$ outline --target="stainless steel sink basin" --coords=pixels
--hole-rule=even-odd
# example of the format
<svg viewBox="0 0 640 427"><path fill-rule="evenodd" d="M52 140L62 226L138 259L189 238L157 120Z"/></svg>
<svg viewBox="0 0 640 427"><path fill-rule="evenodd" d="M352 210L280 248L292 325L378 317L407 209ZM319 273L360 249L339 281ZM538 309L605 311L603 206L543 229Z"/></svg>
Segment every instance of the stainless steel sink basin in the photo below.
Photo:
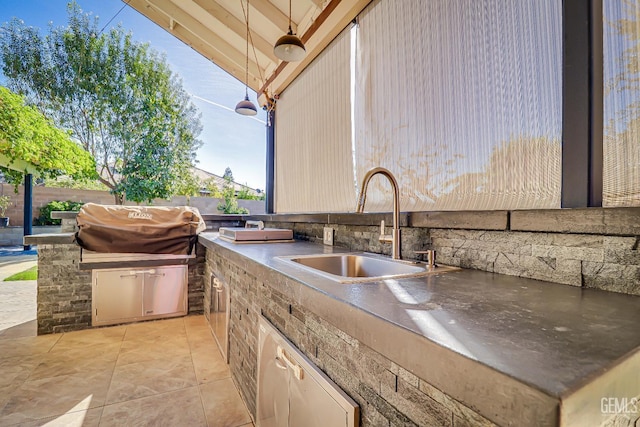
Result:
<svg viewBox="0 0 640 427"><path fill-rule="evenodd" d="M371 281L386 279L414 277L459 269L454 267L430 267L425 263L409 261L395 260L372 254L362 253L346 253L342 254L326 254L280 257L280 259L290 264L342 283L347 283Z"/></svg>

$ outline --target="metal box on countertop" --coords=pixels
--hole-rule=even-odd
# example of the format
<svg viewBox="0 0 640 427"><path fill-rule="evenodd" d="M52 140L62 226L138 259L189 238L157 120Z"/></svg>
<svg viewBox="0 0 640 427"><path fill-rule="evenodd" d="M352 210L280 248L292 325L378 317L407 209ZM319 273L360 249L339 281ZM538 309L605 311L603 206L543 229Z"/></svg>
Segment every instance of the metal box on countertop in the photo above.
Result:
<svg viewBox="0 0 640 427"><path fill-rule="evenodd" d="M265 228L260 229L256 228L234 227L221 227L219 230L220 236L229 240L236 242L253 242L276 241L291 241L293 238L293 231L289 229Z"/></svg>

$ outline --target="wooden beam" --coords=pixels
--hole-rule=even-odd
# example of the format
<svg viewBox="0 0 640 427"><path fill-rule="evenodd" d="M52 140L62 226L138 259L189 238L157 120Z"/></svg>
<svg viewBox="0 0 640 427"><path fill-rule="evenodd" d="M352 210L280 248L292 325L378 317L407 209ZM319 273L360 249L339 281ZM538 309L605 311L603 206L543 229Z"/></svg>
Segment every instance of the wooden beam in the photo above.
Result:
<svg viewBox="0 0 640 427"><path fill-rule="evenodd" d="M282 29L283 31L287 31L289 24L289 19L288 15L277 8L274 4L267 0L252 0L251 5L261 14L270 21L278 28ZM295 22L290 23L295 34L297 31L297 26Z"/></svg>
<svg viewBox="0 0 640 427"><path fill-rule="evenodd" d="M193 34L181 26L177 26L171 34L193 49L199 54L211 61L242 83L244 83L245 75L244 68L230 61L212 46L193 36ZM150 5L144 0L130 0L129 5L163 29L168 31L170 18L165 14L156 9ZM258 79L254 78L250 75L249 87L256 91L261 83Z"/></svg>
<svg viewBox="0 0 640 427"><path fill-rule="evenodd" d="M307 0L314 5L319 9L322 9L324 1L325 0Z"/></svg>
<svg viewBox="0 0 640 427"><path fill-rule="evenodd" d="M211 16L234 32L236 34L244 39L246 35L246 25L244 21L237 18L223 7L216 1L206 0L193 0L195 4L199 6ZM253 44L257 51L271 60L272 62L276 63L280 60L273 54L273 45L266 40L255 31L253 28L251 32Z"/></svg>
<svg viewBox="0 0 640 427"><path fill-rule="evenodd" d="M239 50L216 33L211 30L199 21L169 0L146 0L150 5L165 14L195 36L218 51L220 56L224 56L243 70L245 66L245 52ZM258 64L253 60L249 59L249 73L255 76L259 76L262 70L258 70ZM177 27L174 26L172 33L177 32Z"/></svg>

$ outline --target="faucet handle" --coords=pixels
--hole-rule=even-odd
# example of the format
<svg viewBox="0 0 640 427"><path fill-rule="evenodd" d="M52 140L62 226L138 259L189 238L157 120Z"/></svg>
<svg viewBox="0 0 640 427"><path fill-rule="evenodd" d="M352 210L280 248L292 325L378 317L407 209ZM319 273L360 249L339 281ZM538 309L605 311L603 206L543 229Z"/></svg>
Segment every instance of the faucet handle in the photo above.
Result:
<svg viewBox="0 0 640 427"><path fill-rule="evenodd" d="M381 221L380 230L380 235L378 240L381 242L386 243L393 242L394 237L392 236L394 235L386 235L385 232L385 224L384 220Z"/></svg>
<svg viewBox="0 0 640 427"><path fill-rule="evenodd" d="M425 250L423 251L413 251L418 255L423 255L423 257L426 253L426 258L427 258L426 262L429 267L434 267L436 266L435 261L436 251L434 250Z"/></svg>

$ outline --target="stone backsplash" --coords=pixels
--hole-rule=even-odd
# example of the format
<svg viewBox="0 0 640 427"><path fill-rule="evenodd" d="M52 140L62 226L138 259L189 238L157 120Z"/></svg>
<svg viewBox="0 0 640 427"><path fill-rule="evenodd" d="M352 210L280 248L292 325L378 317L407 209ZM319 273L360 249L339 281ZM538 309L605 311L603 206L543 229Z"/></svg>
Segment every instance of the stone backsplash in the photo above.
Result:
<svg viewBox="0 0 640 427"><path fill-rule="evenodd" d="M405 259L422 259L416 251L435 249L437 263L559 283L635 295L640 295L640 208L592 208L585 209L546 211L523 211L417 213L403 214L401 218L402 254ZM363 215L359 221L354 214L330 215L310 215L276 215L255 217L264 221L267 227L292 228L297 239L322 242L323 226L332 227L334 231L334 244L355 251L366 251L390 255L391 245L378 242L380 227L371 223L378 223L382 217L390 225L390 215L378 214Z"/></svg>

